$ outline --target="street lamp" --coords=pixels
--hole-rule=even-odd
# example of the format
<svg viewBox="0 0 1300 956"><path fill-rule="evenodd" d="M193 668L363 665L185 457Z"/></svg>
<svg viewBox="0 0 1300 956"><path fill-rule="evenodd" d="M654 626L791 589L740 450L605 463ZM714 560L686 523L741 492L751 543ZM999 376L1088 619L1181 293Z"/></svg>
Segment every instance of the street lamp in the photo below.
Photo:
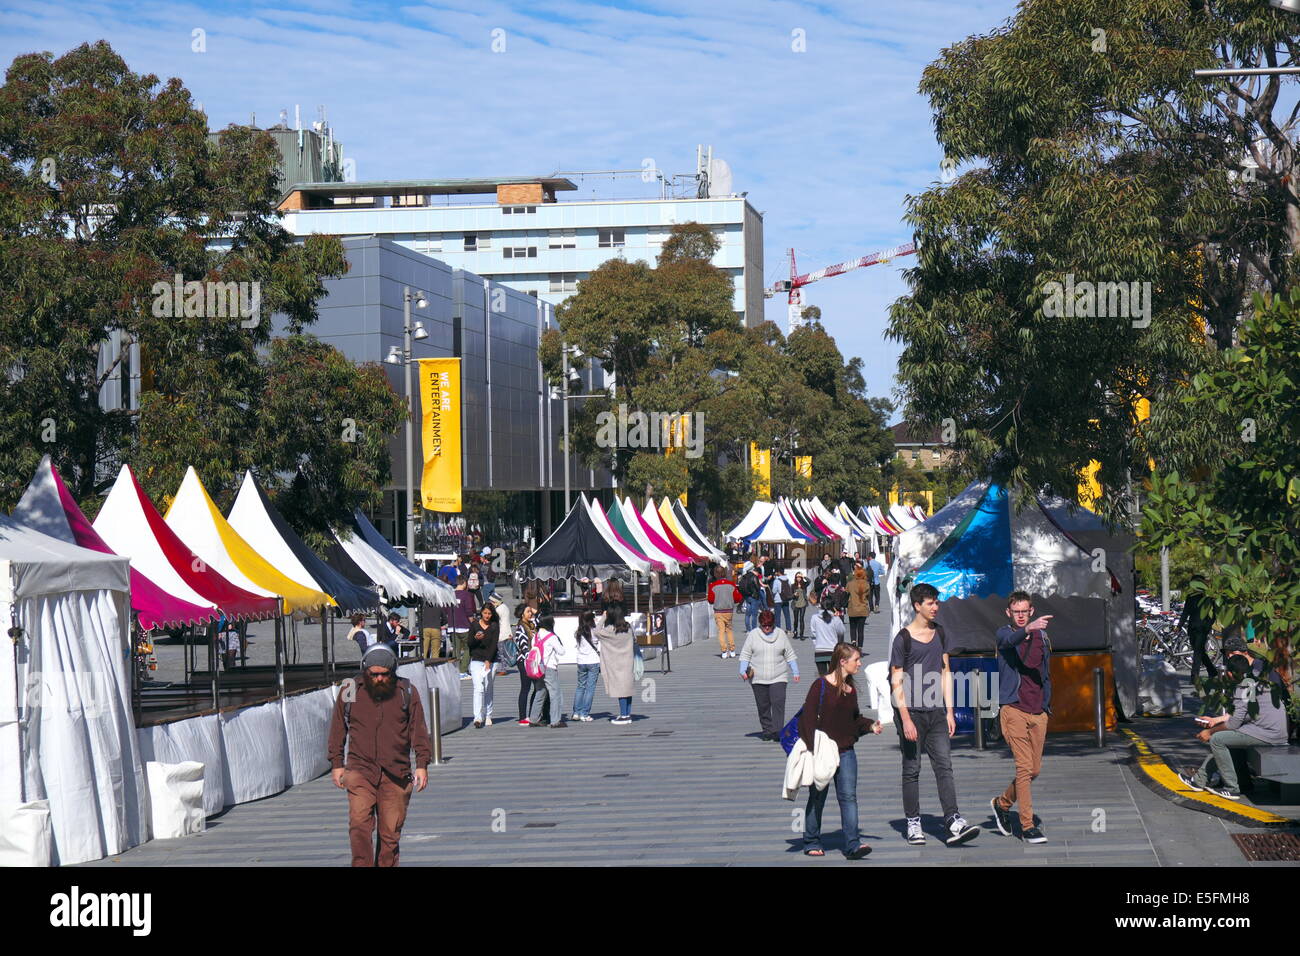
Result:
<svg viewBox="0 0 1300 956"><path fill-rule="evenodd" d="M413 435L414 431L411 368L413 363L412 340L422 340L428 337L428 333L419 320L412 324L411 311L412 302L422 310L428 305L424 292L404 286L403 293L404 316L403 321L404 344L402 348L392 345L384 361L388 364L404 366L405 398L408 412L405 431L407 510L406 527L407 556L413 558L415 552L414 529L415 505L414 500Z"/></svg>
<svg viewBox="0 0 1300 956"><path fill-rule="evenodd" d="M556 396L562 401L563 417L564 470L565 510L566 516L570 508L571 493L570 488L570 459L571 451L569 445L569 400L592 397L608 397L607 393L572 394L584 384L578 370L569 366L568 362L571 349L575 357L579 354L576 348L564 344L562 348L562 393Z"/></svg>

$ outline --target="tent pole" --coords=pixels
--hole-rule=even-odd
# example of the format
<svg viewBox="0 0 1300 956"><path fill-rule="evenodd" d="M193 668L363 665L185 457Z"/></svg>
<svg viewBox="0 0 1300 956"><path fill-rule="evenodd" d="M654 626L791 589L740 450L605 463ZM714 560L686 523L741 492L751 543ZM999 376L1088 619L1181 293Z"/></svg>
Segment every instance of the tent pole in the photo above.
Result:
<svg viewBox="0 0 1300 956"><path fill-rule="evenodd" d="M634 613L638 613L639 585L639 573L634 569L633 574L634 579L633 583L634 609Z"/></svg>
<svg viewBox="0 0 1300 956"><path fill-rule="evenodd" d="M322 604L320 622L321 626L322 658L323 678L327 683L329 679L329 653L326 616L326 606Z"/></svg>
<svg viewBox="0 0 1300 956"><path fill-rule="evenodd" d="M207 633L208 655L210 674L210 682L212 697L213 710L219 708L219 684L217 660L215 651L216 629L215 622L210 622L206 629Z"/></svg>
<svg viewBox="0 0 1300 956"><path fill-rule="evenodd" d="M285 695L285 682L283 644L283 616L276 616L275 621L276 666L279 695L282 700Z"/></svg>

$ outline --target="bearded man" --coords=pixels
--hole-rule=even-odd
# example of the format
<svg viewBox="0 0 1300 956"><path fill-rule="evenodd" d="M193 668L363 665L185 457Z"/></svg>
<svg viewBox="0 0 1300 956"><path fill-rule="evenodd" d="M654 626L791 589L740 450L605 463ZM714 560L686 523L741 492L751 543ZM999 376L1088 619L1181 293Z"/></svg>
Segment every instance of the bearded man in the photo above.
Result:
<svg viewBox="0 0 1300 956"><path fill-rule="evenodd" d="M362 657L360 690L355 680L345 681L335 706L327 751L335 785L347 791L349 803L349 830L353 867L398 866L400 836L413 790L422 791L427 785L427 766L431 760L431 746L420 697L405 679L396 677L396 656L386 644L376 642ZM410 768L410 750L415 749L416 767ZM378 820L378 846L374 839L376 816Z"/></svg>

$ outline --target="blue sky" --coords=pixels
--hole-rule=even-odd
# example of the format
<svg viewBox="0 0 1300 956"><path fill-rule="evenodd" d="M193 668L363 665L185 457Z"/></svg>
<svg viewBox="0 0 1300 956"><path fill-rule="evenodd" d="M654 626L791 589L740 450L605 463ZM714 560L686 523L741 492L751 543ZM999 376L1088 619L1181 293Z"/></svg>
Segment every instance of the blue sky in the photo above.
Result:
<svg viewBox="0 0 1300 956"><path fill-rule="evenodd" d="M546 174L556 170L637 169L649 158L669 173L693 172L696 143L710 144L732 167L734 188L765 214L765 285L788 274L786 250L794 246L802 273L910 240L902 222L905 200L939 180L941 159L928 105L916 90L922 70L953 42L995 29L1016 12L1013 0L931 0L794 3L749 0L513 3L477 0L398 4L301 0L272 4L5 1L0 11L0 53L6 66L17 54L44 49L60 54L83 42L106 38L135 72L179 77L204 106L214 129L251 118L268 127L299 103L305 125L322 105L360 180ZM883 339L889 304L904 292L904 259L815 283L805 293L846 355L863 357L870 394L892 394L898 346ZM767 316L785 328L786 299L769 299ZM614 191L620 197L646 194L639 180L621 180ZM206 53L191 50L194 29L206 31Z"/></svg>

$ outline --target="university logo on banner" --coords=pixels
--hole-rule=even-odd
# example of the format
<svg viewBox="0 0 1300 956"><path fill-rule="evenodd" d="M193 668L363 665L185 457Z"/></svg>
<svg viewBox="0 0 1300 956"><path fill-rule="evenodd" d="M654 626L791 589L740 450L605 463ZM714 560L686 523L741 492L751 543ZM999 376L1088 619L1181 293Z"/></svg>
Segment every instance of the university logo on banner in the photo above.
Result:
<svg viewBox="0 0 1300 956"><path fill-rule="evenodd" d="M770 450L759 448L755 442L750 444L750 455L751 469L758 489L759 497L767 500L771 500L771 475Z"/></svg>
<svg viewBox="0 0 1300 956"><path fill-rule="evenodd" d="M795 456L795 468L797 476L807 481L811 481L812 475L812 456Z"/></svg>
<svg viewBox="0 0 1300 956"><path fill-rule="evenodd" d="M461 380L461 359L457 358L419 359L421 407L423 411L422 432L423 466L420 488L425 510L458 513L462 511Z"/></svg>

